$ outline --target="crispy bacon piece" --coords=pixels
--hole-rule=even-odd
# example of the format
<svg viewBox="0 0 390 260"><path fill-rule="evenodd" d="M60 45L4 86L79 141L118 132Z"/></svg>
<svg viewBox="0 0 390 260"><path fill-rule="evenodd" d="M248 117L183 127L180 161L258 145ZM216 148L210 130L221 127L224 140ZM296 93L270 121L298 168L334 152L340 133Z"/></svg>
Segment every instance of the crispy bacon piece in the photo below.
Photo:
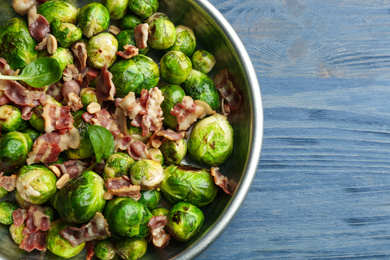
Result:
<svg viewBox="0 0 390 260"><path fill-rule="evenodd" d="M28 216L28 211L26 209L22 209L18 208L19 209L14 210L12 214L13 220L14 221L14 225L17 227L21 226L24 223Z"/></svg>
<svg viewBox="0 0 390 260"><path fill-rule="evenodd" d="M29 18L29 29L30 35L34 38L39 42L41 42L50 32L50 25L46 18L43 16L39 14L34 14L31 23Z"/></svg>
<svg viewBox="0 0 390 260"><path fill-rule="evenodd" d="M13 174L10 176L3 176L4 173L2 171L0 174L0 187L1 187L10 192L11 191L13 191L16 187L16 182L17 176L14 174Z"/></svg>
<svg viewBox="0 0 390 260"><path fill-rule="evenodd" d="M221 101L222 106L221 107L223 115L229 115L232 111L237 110L240 106L242 102L242 96L236 89L234 85L234 81L233 76L229 72L227 68L223 69L215 76L214 81L216 87L220 93Z"/></svg>
<svg viewBox="0 0 390 260"><path fill-rule="evenodd" d="M139 53L139 49L136 47L132 45L126 45L122 48L124 48L124 51L118 51L117 54L118 55L125 59L129 59L138 55Z"/></svg>
<svg viewBox="0 0 390 260"><path fill-rule="evenodd" d="M97 79L96 88L98 101L101 103L101 102L110 100L114 100L114 96L116 92L115 86L114 85L112 81L112 76L111 72L108 71L107 64L105 64L102 69L100 74Z"/></svg>
<svg viewBox="0 0 390 260"><path fill-rule="evenodd" d="M107 187L107 191L102 197L106 200L111 200L115 195L121 197L129 197L135 199L133 200L138 200L142 197L141 196L140 190L142 188L138 185L132 185L128 177L126 176L121 176L123 177L112 178L108 178L107 182L105 184L106 189Z"/></svg>
<svg viewBox="0 0 390 260"><path fill-rule="evenodd" d="M4 94L6 97L17 105L22 106L28 106L33 107L39 105L41 101L45 100L46 96L45 92L41 91L32 91L28 90L18 83L19 82L14 81L2 80L2 83L5 83L4 88Z"/></svg>
<svg viewBox="0 0 390 260"><path fill-rule="evenodd" d="M81 87L84 88L89 87L89 86L93 79L97 77L99 75L99 71L95 69L91 68L88 68L88 72L86 74L83 78L83 80L81 84Z"/></svg>
<svg viewBox="0 0 390 260"><path fill-rule="evenodd" d="M161 146L164 139L173 140L171 141L176 141L180 140L184 138L186 134L183 130L183 132L176 132L170 129L165 130L161 129L161 130L154 132L155 133L151 136L147 145L148 148L152 147L157 149Z"/></svg>
<svg viewBox="0 0 390 260"><path fill-rule="evenodd" d="M22 119L27 121L28 119L29 121L32 115L32 107L26 106L24 106L21 113L21 117Z"/></svg>
<svg viewBox="0 0 390 260"><path fill-rule="evenodd" d="M129 155L135 160L146 159L151 159L151 157L149 153L148 152L147 147L144 143L140 141L136 141L136 142L131 143L127 150Z"/></svg>
<svg viewBox="0 0 390 260"><path fill-rule="evenodd" d="M7 104L11 102L5 95L4 96L2 91L0 91L0 106Z"/></svg>
<svg viewBox="0 0 390 260"><path fill-rule="evenodd" d="M46 233L40 230L34 233L30 233L26 235L25 236L22 241L18 248L20 248L28 252L30 252L35 249L42 251L46 250Z"/></svg>
<svg viewBox="0 0 390 260"><path fill-rule="evenodd" d="M55 131L62 133L66 132L69 129L73 127L73 118L70 112L71 108L66 106L64 106L60 107L56 105L51 103L47 103L43 108L42 118L43 117L45 121L45 132L48 133Z"/></svg>
<svg viewBox="0 0 390 260"><path fill-rule="evenodd" d="M69 93L68 95L67 102L67 106L71 108L74 113L82 108L83 108L82 102L80 97L74 93Z"/></svg>
<svg viewBox="0 0 390 260"><path fill-rule="evenodd" d="M73 44L71 48L72 51L76 60L76 64L79 71L80 71L86 68L87 66L87 48L85 43L83 42L78 42L74 44Z"/></svg>
<svg viewBox="0 0 390 260"><path fill-rule="evenodd" d="M178 130L187 130L191 125L192 124L198 120L196 119L202 118L205 116L204 112L204 108L195 104L192 98L188 96L184 96L182 102L175 105L173 109L170 111L171 115L176 117L178 122L177 129Z"/></svg>
<svg viewBox="0 0 390 260"><path fill-rule="evenodd" d="M72 79L77 81L78 82L82 82L82 75L79 71L76 66L72 64L68 64L66 68L64 69L63 74L63 79L65 82L68 81L72 80Z"/></svg>
<svg viewBox="0 0 390 260"><path fill-rule="evenodd" d="M101 240L111 236L111 235L108 229L108 224L105 218L100 212L96 212L94 217L88 224L84 225L80 228L72 227L68 227L61 231L60 230L60 235L65 239L70 242L73 247L75 247L86 241L91 241L96 239Z"/></svg>
<svg viewBox="0 0 390 260"><path fill-rule="evenodd" d="M148 33L149 25L150 24L145 23L144 24L140 24L135 27L134 30L134 34L135 38L136 46L138 49L143 49L147 48Z"/></svg>
<svg viewBox="0 0 390 260"><path fill-rule="evenodd" d="M49 216L45 215L43 207L39 205L31 205L27 213L27 218L25 222L25 227L23 230L22 234L25 235L36 232L39 230L46 231L50 229L50 220Z"/></svg>
<svg viewBox="0 0 390 260"><path fill-rule="evenodd" d="M151 231L151 235L154 246L159 249L163 249L165 247L169 244L170 236L170 235L165 232L164 227L167 225L168 221L166 216L155 216L150 219L148 223L148 227L150 227Z"/></svg>
<svg viewBox="0 0 390 260"><path fill-rule="evenodd" d="M223 175L219 172L219 167L211 167L211 174L214 178L214 181L217 186L221 187L226 194L232 195L234 189L227 177Z"/></svg>

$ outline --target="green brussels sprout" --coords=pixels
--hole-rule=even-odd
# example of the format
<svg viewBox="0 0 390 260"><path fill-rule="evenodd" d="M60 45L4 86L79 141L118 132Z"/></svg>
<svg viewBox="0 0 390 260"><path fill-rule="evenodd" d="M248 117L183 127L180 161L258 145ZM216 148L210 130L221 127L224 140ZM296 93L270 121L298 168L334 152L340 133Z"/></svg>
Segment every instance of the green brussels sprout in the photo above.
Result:
<svg viewBox="0 0 390 260"><path fill-rule="evenodd" d="M15 199L17 203L19 206L20 207L24 209L29 209L29 207L30 207L32 203L28 202L22 198L17 189L14 190Z"/></svg>
<svg viewBox="0 0 390 260"><path fill-rule="evenodd" d="M116 38L112 34L108 33L101 33L92 37L89 41L87 45L88 64L92 67L97 69L101 69L106 63L108 68L113 64L116 58L116 54L118 50L118 42Z"/></svg>
<svg viewBox="0 0 390 260"><path fill-rule="evenodd" d="M174 25L171 21L164 19L154 19L156 20L152 20L149 24L148 35L148 45L150 45L150 47L154 49L161 50L167 49L174 45L177 35L176 30Z"/></svg>
<svg viewBox="0 0 390 260"><path fill-rule="evenodd" d="M43 51L39 52L38 57L49 57L53 58L57 60L62 71L63 70L67 67L68 64L73 64L74 62L74 58L72 53L69 49L61 47L58 47L55 53L54 53L50 55L47 51Z"/></svg>
<svg viewBox="0 0 390 260"><path fill-rule="evenodd" d="M118 152L109 156L105 165L103 177L106 182L108 178L122 177L120 176L127 175L130 171L131 167L134 165L135 161L132 157L125 153Z"/></svg>
<svg viewBox="0 0 390 260"><path fill-rule="evenodd" d="M200 72L196 70L192 70L190 74L181 86L187 95L192 97L195 100L200 100L206 102L213 110L217 110L220 106L220 99L218 90L217 90L213 81L207 74Z"/></svg>
<svg viewBox="0 0 390 260"><path fill-rule="evenodd" d="M117 36L116 34L116 38L118 41L118 50L123 52L125 44L126 45L131 45L135 46L136 45L135 40L134 31L132 30L122 30ZM144 55L148 52L149 48L148 46L146 49L139 49L139 53Z"/></svg>
<svg viewBox="0 0 390 260"><path fill-rule="evenodd" d="M23 232L24 227L25 229L25 224L19 225L21 226L16 226L13 224L12 224L9 229L11 237L15 243L19 245L22 241L24 237Z"/></svg>
<svg viewBox="0 0 390 260"><path fill-rule="evenodd" d="M233 130L226 117L219 114L215 114L197 122L188 140L188 153L197 161L210 166L217 166L225 162L230 155L233 149Z"/></svg>
<svg viewBox="0 0 390 260"><path fill-rule="evenodd" d="M6 196L6 194L7 196L9 192L5 189L2 187L0 187L0 198L2 198Z"/></svg>
<svg viewBox="0 0 390 260"><path fill-rule="evenodd" d="M86 108L90 103L94 102L98 103L97 94L96 89L92 88L83 88L80 92L80 96L82 103L83 107Z"/></svg>
<svg viewBox="0 0 390 260"><path fill-rule="evenodd" d="M110 15L106 7L99 3L90 3L81 8L79 11L78 19L79 25L84 35L88 38L90 38L95 35L108 29L110 21Z"/></svg>
<svg viewBox="0 0 390 260"><path fill-rule="evenodd" d="M142 23L142 19L141 18L137 16L132 14L128 14L123 17L120 22L120 28L123 30L129 30L133 29L138 25Z"/></svg>
<svg viewBox="0 0 390 260"><path fill-rule="evenodd" d="M137 15L144 19L147 18L157 11L159 7L159 3L158 0L130 0L129 3L129 9Z"/></svg>
<svg viewBox="0 0 390 260"><path fill-rule="evenodd" d="M115 257L115 253L114 244L110 239L104 239L106 240L102 240L98 241L94 248L94 252L96 256L97 257L102 260L110 260L114 258Z"/></svg>
<svg viewBox="0 0 390 260"><path fill-rule="evenodd" d="M16 131L20 126L22 122L21 113L16 107L9 105L3 105L1 106L0 107L0 127L1 131L8 132Z"/></svg>
<svg viewBox="0 0 390 260"><path fill-rule="evenodd" d="M20 125L19 126L16 131L23 132L24 134L24 130L28 128L30 126L28 122L29 121L23 120L22 120Z"/></svg>
<svg viewBox="0 0 390 260"><path fill-rule="evenodd" d="M57 210L61 218L70 223L85 223L89 221L94 217L96 212L102 212L106 203L106 202L103 198L103 194L105 193L104 184L104 180L99 175L92 171L87 171L80 176L67 182L63 188L57 192L51 201L52 206Z"/></svg>
<svg viewBox="0 0 390 260"><path fill-rule="evenodd" d="M63 23L59 20L57 19L52 22L51 27L51 31L52 33L56 38L58 42L62 47L67 48L71 46L74 42L79 41L82 37L82 32L80 28L75 25L71 23Z"/></svg>
<svg viewBox="0 0 390 260"><path fill-rule="evenodd" d="M21 132L28 135L31 139L33 141L34 141L40 136L40 132L38 130L31 128L27 128L21 131Z"/></svg>
<svg viewBox="0 0 390 260"><path fill-rule="evenodd" d="M94 153L92 143L89 137L88 132L88 128L91 126L83 120L82 115L85 111L81 110L77 110L79 111L72 113L74 121L74 127L79 130L80 138L80 147L76 149L72 149L72 148L66 150L65 152L66 156L70 159L87 159L93 156Z"/></svg>
<svg viewBox="0 0 390 260"><path fill-rule="evenodd" d="M202 226L204 221L204 215L202 211L197 207L189 203L185 202L180 202L175 204L171 210L168 216L168 223L166 227L171 235L180 241L184 242L189 240L197 234Z"/></svg>
<svg viewBox="0 0 390 260"><path fill-rule="evenodd" d="M23 20L19 18L12 18L3 24L0 28L0 57L5 58L10 67L15 70L24 68L26 66L37 58L36 42L32 36L30 35L27 23Z"/></svg>
<svg viewBox="0 0 390 260"><path fill-rule="evenodd" d="M152 212L153 216L168 216L168 215L170 211L166 208L162 207L159 207L153 210L152 210L151 214Z"/></svg>
<svg viewBox="0 0 390 260"><path fill-rule="evenodd" d="M213 201L218 191L213 178L209 172L205 170L183 165L179 166L171 165L164 169L165 177L160 187L165 198L171 203L175 203L183 201L188 202L199 207L205 206Z"/></svg>
<svg viewBox="0 0 390 260"><path fill-rule="evenodd" d="M40 132L44 132L45 126L45 121L43 117L42 116L43 111L43 107L42 105L38 105L31 110L32 114L29 120L30 125Z"/></svg>
<svg viewBox="0 0 390 260"><path fill-rule="evenodd" d="M180 84L184 82L188 77L192 71L192 67L190 59L186 55L180 51L169 51L161 58L160 63L161 75L163 79L170 83L175 84Z"/></svg>
<svg viewBox="0 0 390 260"><path fill-rule="evenodd" d="M141 54L127 60L122 60L114 64L110 70L113 76L113 82L116 88L116 97L124 97L130 92L135 92L136 94L140 94L142 89L150 89L156 86L160 79L160 75L158 65L150 58Z"/></svg>
<svg viewBox="0 0 390 260"><path fill-rule="evenodd" d="M211 71L214 66L216 62L215 58L211 53L206 51L207 50L200 49L196 51L195 51L192 56L191 58L193 69L207 74Z"/></svg>
<svg viewBox="0 0 390 260"><path fill-rule="evenodd" d="M57 213L54 208L53 208L49 206L45 206L44 209L44 211L45 215L49 216L50 222L53 222L57 217Z"/></svg>
<svg viewBox="0 0 390 260"><path fill-rule="evenodd" d="M184 53L186 56L191 57L191 56L195 50L196 46L196 39L194 34L192 28L181 25L177 25L179 26L176 26L176 31L177 35L175 43L168 49L171 50L180 51Z"/></svg>
<svg viewBox="0 0 390 260"><path fill-rule="evenodd" d="M168 16L166 14L159 12L157 12L147 18L144 22L149 24L153 21L159 19L166 20L170 20Z"/></svg>
<svg viewBox="0 0 390 260"><path fill-rule="evenodd" d="M122 19L126 13L129 0L103 0L103 3L104 5L107 9L109 13L111 19L116 20Z"/></svg>
<svg viewBox="0 0 390 260"><path fill-rule="evenodd" d="M184 90L179 86L170 84L160 88L164 97L164 99L161 105L162 111L163 109L164 124L173 129L176 129L177 124L177 119L176 117L171 115L170 113L171 111L177 103L181 103L185 94Z"/></svg>
<svg viewBox="0 0 390 260"><path fill-rule="evenodd" d="M141 203L134 200L130 198L122 197L116 197L108 202L104 211L104 215L108 223L110 232L111 232L112 236L119 238L124 237L134 237L143 238L149 235L150 231L147 225L152 215L146 206Z"/></svg>
<svg viewBox="0 0 390 260"><path fill-rule="evenodd" d="M57 179L53 172L45 166L41 165L26 165L20 168L19 173L16 184L16 187L20 196L26 201L35 204L42 204L49 200L57 191L56 184Z"/></svg>
<svg viewBox="0 0 390 260"><path fill-rule="evenodd" d="M62 220L57 220L53 222L52 221L49 231L47 231L46 239L47 249L54 254L61 257L66 258L70 258L80 253L85 246L85 242L84 242L74 248L70 243L70 242L65 239L60 235L60 231L64 230L66 228L72 226Z"/></svg>
<svg viewBox="0 0 390 260"><path fill-rule="evenodd" d="M146 239L128 238L120 240L119 240L115 242L115 250L118 255L123 259L128 260L135 260L140 258L146 253L147 249L147 243Z"/></svg>
<svg viewBox="0 0 390 260"><path fill-rule="evenodd" d="M141 189L152 190L158 187L162 181L164 177L164 170L161 165L157 162L152 160L145 159L141 159L132 166L130 170L130 176L131 180L134 185L140 185Z"/></svg>
<svg viewBox="0 0 390 260"><path fill-rule="evenodd" d="M164 157L162 153L159 149L154 148L150 148L149 150L148 148L149 155L151 156L152 160L156 161L162 165L164 164Z"/></svg>
<svg viewBox="0 0 390 260"><path fill-rule="evenodd" d="M165 162L170 165L171 164L180 164L187 152L187 144L185 140L183 139L177 141L165 139L162 144L160 148L161 151L164 157Z"/></svg>
<svg viewBox="0 0 390 260"><path fill-rule="evenodd" d="M161 199L161 192L157 190L142 190L141 193L141 197L139 200L139 202L143 204L151 211L155 209L158 206Z"/></svg>
<svg viewBox="0 0 390 260"><path fill-rule="evenodd" d="M6 201L2 201L1 203L0 201L0 223L5 225L9 225L13 224L13 219L12 214L14 210L18 209L18 206L15 204L11 202Z"/></svg>
<svg viewBox="0 0 390 260"><path fill-rule="evenodd" d="M63 23L69 23L76 24L77 20L77 16L78 12L77 8L76 8L69 3L65 1L47 1L38 6L37 12L45 17L51 25L53 21L57 19Z"/></svg>
<svg viewBox="0 0 390 260"><path fill-rule="evenodd" d="M32 148L32 141L30 137L26 134L18 132L9 132L1 136L0 143L0 172L2 171L5 173L10 173L26 163L26 161L28 154Z"/></svg>
<svg viewBox="0 0 390 260"><path fill-rule="evenodd" d="M136 141L140 141L146 143L148 142L150 137L151 137L152 133L153 132L150 132L144 136L142 136L142 128L131 125L131 120L127 120L127 129L128 127L127 133Z"/></svg>

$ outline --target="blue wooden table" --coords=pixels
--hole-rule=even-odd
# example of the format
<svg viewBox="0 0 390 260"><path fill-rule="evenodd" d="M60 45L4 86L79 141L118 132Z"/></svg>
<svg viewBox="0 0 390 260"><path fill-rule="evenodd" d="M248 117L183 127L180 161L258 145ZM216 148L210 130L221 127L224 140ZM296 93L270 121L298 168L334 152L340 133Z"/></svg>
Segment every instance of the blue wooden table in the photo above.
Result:
<svg viewBox="0 0 390 260"><path fill-rule="evenodd" d="M390 47L390 0L329 0L325 1L291 0L210 0L232 25L245 45L255 67L261 88L264 108L264 139L260 165L251 189L239 212L226 230L198 259L379 259L390 259Z"/></svg>

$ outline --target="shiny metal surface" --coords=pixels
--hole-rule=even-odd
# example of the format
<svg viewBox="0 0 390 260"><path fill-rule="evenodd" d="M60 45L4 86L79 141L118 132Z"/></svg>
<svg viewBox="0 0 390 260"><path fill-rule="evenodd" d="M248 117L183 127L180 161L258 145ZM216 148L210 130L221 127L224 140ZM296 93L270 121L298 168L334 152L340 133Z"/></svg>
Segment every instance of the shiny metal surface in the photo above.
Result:
<svg viewBox="0 0 390 260"><path fill-rule="evenodd" d="M178 242L172 239L170 245L162 250L155 250L150 246L147 253L142 259L190 259L201 253L204 249L214 241L234 217L245 198L256 173L257 166L259 161L263 134L263 115L261 95L256 75L249 57L238 36L216 8L207 1L203 0L160 0L160 11L166 13L176 25L181 24L193 27L199 46L213 53L217 59L217 63L211 74L212 78L220 69L228 68L233 74L238 87L243 96L243 104L240 110L229 116L235 135L233 153L227 162L220 167L223 174L238 184L233 196L229 196L220 192L214 202L202 209L205 215L205 223L197 237L186 243ZM4 259L60 259L48 252L43 255L39 253L28 254L18 248L13 242L8 233L8 227L0 226L0 238L2 242L0 246L0 256ZM3 21L15 15L12 10L10 0L0 0L0 21ZM71 259L85 259L85 253ZM81 6L90 1L77 1L77 5ZM160 54L155 52L155 60L158 61ZM76 0L69 3L76 4Z"/></svg>

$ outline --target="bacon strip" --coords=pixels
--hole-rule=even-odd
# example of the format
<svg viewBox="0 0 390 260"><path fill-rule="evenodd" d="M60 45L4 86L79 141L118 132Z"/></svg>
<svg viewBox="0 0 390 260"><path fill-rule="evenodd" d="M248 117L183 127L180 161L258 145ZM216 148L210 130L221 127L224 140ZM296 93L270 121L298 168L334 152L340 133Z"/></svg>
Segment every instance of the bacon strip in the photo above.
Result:
<svg viewBox="0 0 390 260"><path fill-rule="evenodd" d="M19 247L20 248L28 252L30 252L35 249L39 250L40 251L46 250L46 232L39 230L39 231L25 235Z"/></svg>
<svg viewBox="0 0 390 260"><path fill-rule="evenodd" d="M15 226L18 227L22 225L24 225L23 224L27 218L28 217L28 213L26 209L23 209L19 208L15 210L14 210L12 214L13 219L14 223Z"/></svg>
<svg viewBox="0 0 390 260"><path fill-rule="evenodd" d="M43 117L45 121L45 132L48 133L55 131L58 131L59 133L63 133L67 131L69 129L73 127L73 118L70 112L71 108L66 106L64 106L60 107L52 103L47 103L43 108L42 118Z"/></svg>
<svg viewBox="0 0 390 260"><path fill-rule="evenodd" d="M147 159L152 159L148 152L147 147L144 143L140 141L137 141L133 143L128 147L128 153L134 160Z"/></svg>
<svg viewBox="0 0 390 260"><path fill-rule="evenodd" d="M1 187L10 192L11 191L13 191L16 187L16 182L17 176L14 174L13 174L10 176L3 176L4 173L2 171L0 174L0 187Z"/></svg>
<svg viewBox="0 0 390 260"><path fill-rule="evenodd" d="M46 96L45 92L41 91L31 91L26 89L16 81L12 81L4 80L3 83L5 83L4 95L10 100L16 104L16 105L23 106L28 106L32 107L36 106L40 104L39 102L45 100Z"/></svg>
<svg viewBox="0 0 390 260"><path fill-rule="evenodd" d="M221 105L222 115L227 115L231 113L231 111L237 110L240 106L242 102L242 96L236 89L233 82L234 82L233 76L229 72L226 68L220 71L214 78L214 83L220 94L222 107Z"/></svg>
<svg viewBox="0 0 390 260"><path fill-rule="evenodd" d="M87 66L87 48L85 43L83 42L78 42L74 44L73 44L71 48L72 51L77 62L76 63L77 67L80 71L86 68Z"/></svg>
<svg viewBox="0 0 390 260"><path fill-rule="evenodd" d="M102 69L100 74L97 79L97 81L96 88L98 101L101 103L101 102L110 100L114 100L114 96L116 92L116 90L112 80L113 75L108 71L107 64L105 64Z"/></svg>
<svg viewBox="0 0 390 260"><path fill-rule="evenodd" d="M234 189L231 184L227 177L223 175L219 172L219 167L211 167L211 174L214 178L214 181L217 186L221 187L226 194L231 195L232 195Z"/></svg>
<svg viewBox="0 0 390 260"><path fill-rule="evenodd" d="M46 18L43 16L39 14L35 14L32 19L31 24L29 18L29 31L31 36L39 42L41 42L50 32L50 25Z"/></svg>
<svg viewBox="0 0 390 260"><path fill-rule="evenodd" d="M167 225L168 221L166 216L160 216L162 215L158 216L155 216L150 219L148 223L148 227L150 227L151 231L151 235L154 246L159 249L163 249L165 247L169 244L170 236L170 235L165 232L164 227Z"/></svg>
<svg viewBox="0 0 390 260"><path fill-rule="evenodd" d="M178 122L177 129L178 130L187 130L191 125L192 124L197 121L197 119L203 118L205 116L203 107L196 105L191 97L187 96L184 96L182 102L175 105L173 109L170 111L171 115L176 117Z"/></svg>
<svg viewBox="0 0 390 260"><path fill-rule="evenodd" d="M129 59L138 55L139 53L139 49L136 47L132 45L125 45L124 47L124 51L119 51L118 50L117 55L120 56L125 59Z"/></svg>
<svg viewBox="0 0 390 260"><path fill-rule="evenodd" d="M134 30L134 34L135 38L136 46L138 49L145 49L147 48L148 32L149 28L149 24L145 23L144 24L140 24L135 27Z"/></svg>
<svg viewBox="0 0 390 260"><path fill-rule="evenodd" d="M25 224L26 224L22 234L25 235L32 233L35 233L40 230L42 231L46 231L50 229L50 217L46 215L45 215L43 207L42 207L38 205L31 205L27 213L28 215Z"/></svg>
<svg viewBox="0 0 390 260"><path fill-rule="evenodd" d="M111 235L108 229L108 224L105 218L100 212L96 212L94 217L88 224L84 225L80 228L72 227L68 227L61 231L60 230L60 235L65 239L70 242L73 247L75 247L86 241L91 241L96 239L101 240L111 236Z"/></svg>
<svg viewBox="0 0 390 260"><path fill-rule="evenodd" d="M111 200L115 195L121 197L129 197L135 200L139 200L141 198L141 194L140 191L141 187L138 185L132 185L129 178L126 176L121 176L123 177L112 178L108 178L107 182L106 182L105 186L107 190L103 196L104 200Z"/></svg>

